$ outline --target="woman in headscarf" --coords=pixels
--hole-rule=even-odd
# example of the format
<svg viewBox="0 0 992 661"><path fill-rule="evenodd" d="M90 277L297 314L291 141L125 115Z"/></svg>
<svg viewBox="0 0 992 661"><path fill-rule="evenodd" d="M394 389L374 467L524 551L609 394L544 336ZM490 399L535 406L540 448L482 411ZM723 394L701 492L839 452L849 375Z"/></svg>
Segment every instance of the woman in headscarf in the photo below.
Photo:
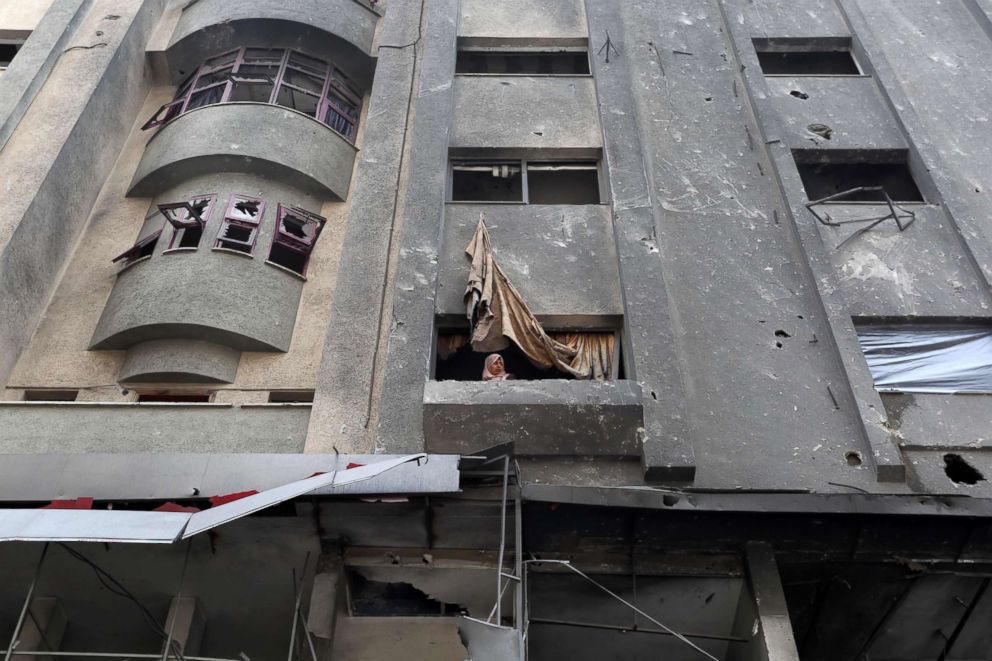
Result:
<svg viewBox="0 0 992 661"><path fill-rule="evenodd" d="M484 370L482 376L482 381L503 380L513 379L513 375L506 372L504 362L502 358L499 354L491 354L486 357Z"/></svg>

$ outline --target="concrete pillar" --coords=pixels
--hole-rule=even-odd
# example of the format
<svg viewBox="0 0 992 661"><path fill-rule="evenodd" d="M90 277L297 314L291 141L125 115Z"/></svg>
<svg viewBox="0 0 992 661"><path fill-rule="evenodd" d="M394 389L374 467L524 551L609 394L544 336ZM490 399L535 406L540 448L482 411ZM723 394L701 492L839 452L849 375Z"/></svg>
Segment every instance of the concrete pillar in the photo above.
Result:
<svg viewBox="0 0 992 661"><path fill-rule="evenodd" d="M56 651L60 648L63 635L67 625L67 616L58 599L54 597L38 597L33 600L19 637L16 649L23 652L34 651ZM13 654L12 659L19 661L54 661L54 657Z"/></svg>
<svg viewBox="0 0 992 661"><path fill-rule="evenodd" d="M321 661L330 661L332 657L332 647L338 614L343 608L344 595L346 594L342 561L340 557L325 555L318 559L317 568L313 581L307 619L307 628L313 638L316 650Z"/></svg>
<svg viewBox="0 0 992 661"><path fill-rule="evenodd" d="M195 655L199 653L205 627L205 617L204 612L195 597L177 597L172 600L166 622L165 628L166 632L172 631L172 638L178 645L183 654Z"/></svg>
<svg viewBox="0 0 992 661"><path fill-rule="evenodd" d="M745 557L748 579L745 591L742 595L732 634L750 639L747 645L740 644L730 645L727 661L800 661L785 599L772 548L768 543L750 542L745 546Z"/></svg>

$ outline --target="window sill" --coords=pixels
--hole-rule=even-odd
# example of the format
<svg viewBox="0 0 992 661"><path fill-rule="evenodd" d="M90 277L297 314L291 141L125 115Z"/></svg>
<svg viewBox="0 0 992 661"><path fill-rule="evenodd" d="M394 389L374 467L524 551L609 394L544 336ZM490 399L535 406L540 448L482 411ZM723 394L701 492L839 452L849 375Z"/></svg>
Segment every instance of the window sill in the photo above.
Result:
<svg viewBox="0 0 992 661"><path fill-rule="evenodd" d="M304 282L308 281L307 277L276 263L272 262L268 260L265 260L265 264L284 272Z"/></svg>
<svg viewBox="0 0 992 661"><path fill-rule="evenodd" d="M228 248L220 247L215 247L210 248L212 252L217 252L222 253L231 254L245 258L249 259L253 259L253 253L248 253L241 251Z"/></svg>
<svg viewBox="0 0 992 661"><path fill-rule="evenodd" d="M118 271L117 271L116 275L119 275L130 269L136 265L151 259L151 255L145 256L127 263Z"/></svg>
<svg viewBox="0 0 992 661"><path fill-rule="evenodd" d="M179 253L196 252L198 249L198 247L179 247L175 248L171 248L164 250L162 254Z"/></svg>
<svg viewBox="0 0 992 661"><path fill-rule="evenodd" d="M871 78L871 75L867 74L763 74L765 78L850 78L854 79L867 78Z"/></svg>
<svg viewBox="0 0 992 661"><path fill-rule="evenodd" d="M455 73L456 77L497 77L501 78L505 77L520 78L593 78L593 74L554 74L532 73Z"/></svg>

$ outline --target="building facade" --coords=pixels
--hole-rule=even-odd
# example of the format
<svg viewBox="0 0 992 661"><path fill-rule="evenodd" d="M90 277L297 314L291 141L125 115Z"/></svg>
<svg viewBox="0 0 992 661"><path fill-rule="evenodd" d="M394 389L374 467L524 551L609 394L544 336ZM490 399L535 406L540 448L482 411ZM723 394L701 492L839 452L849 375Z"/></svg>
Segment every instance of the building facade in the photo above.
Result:
<svg viewBox="0 0 992 661"><path fill-rule="evenodd" d="M6 658L280 659L572 659L992 661L992 376L992 1L961 0L0 0L0 649ZM493 352L516 378L488 380ZM494 318L504 329L482 340L480 328Z"/></svg>

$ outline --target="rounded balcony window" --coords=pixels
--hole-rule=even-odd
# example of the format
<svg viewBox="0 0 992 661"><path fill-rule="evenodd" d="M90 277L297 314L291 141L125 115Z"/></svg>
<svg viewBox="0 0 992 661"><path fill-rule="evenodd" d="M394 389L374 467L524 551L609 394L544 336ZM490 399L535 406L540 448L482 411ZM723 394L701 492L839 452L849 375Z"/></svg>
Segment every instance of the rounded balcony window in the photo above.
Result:
<svg viewBox="0 0 992 661"><path fill-rule="evenodd" d="M333 63L290 49L242 47L208 59L180 85L175 98L158 109L142 128L147 129L161 125L191 110L208 105L241 102L266 103L290 108L315 118L351 142L355 140L363 93Z"/></svg>

